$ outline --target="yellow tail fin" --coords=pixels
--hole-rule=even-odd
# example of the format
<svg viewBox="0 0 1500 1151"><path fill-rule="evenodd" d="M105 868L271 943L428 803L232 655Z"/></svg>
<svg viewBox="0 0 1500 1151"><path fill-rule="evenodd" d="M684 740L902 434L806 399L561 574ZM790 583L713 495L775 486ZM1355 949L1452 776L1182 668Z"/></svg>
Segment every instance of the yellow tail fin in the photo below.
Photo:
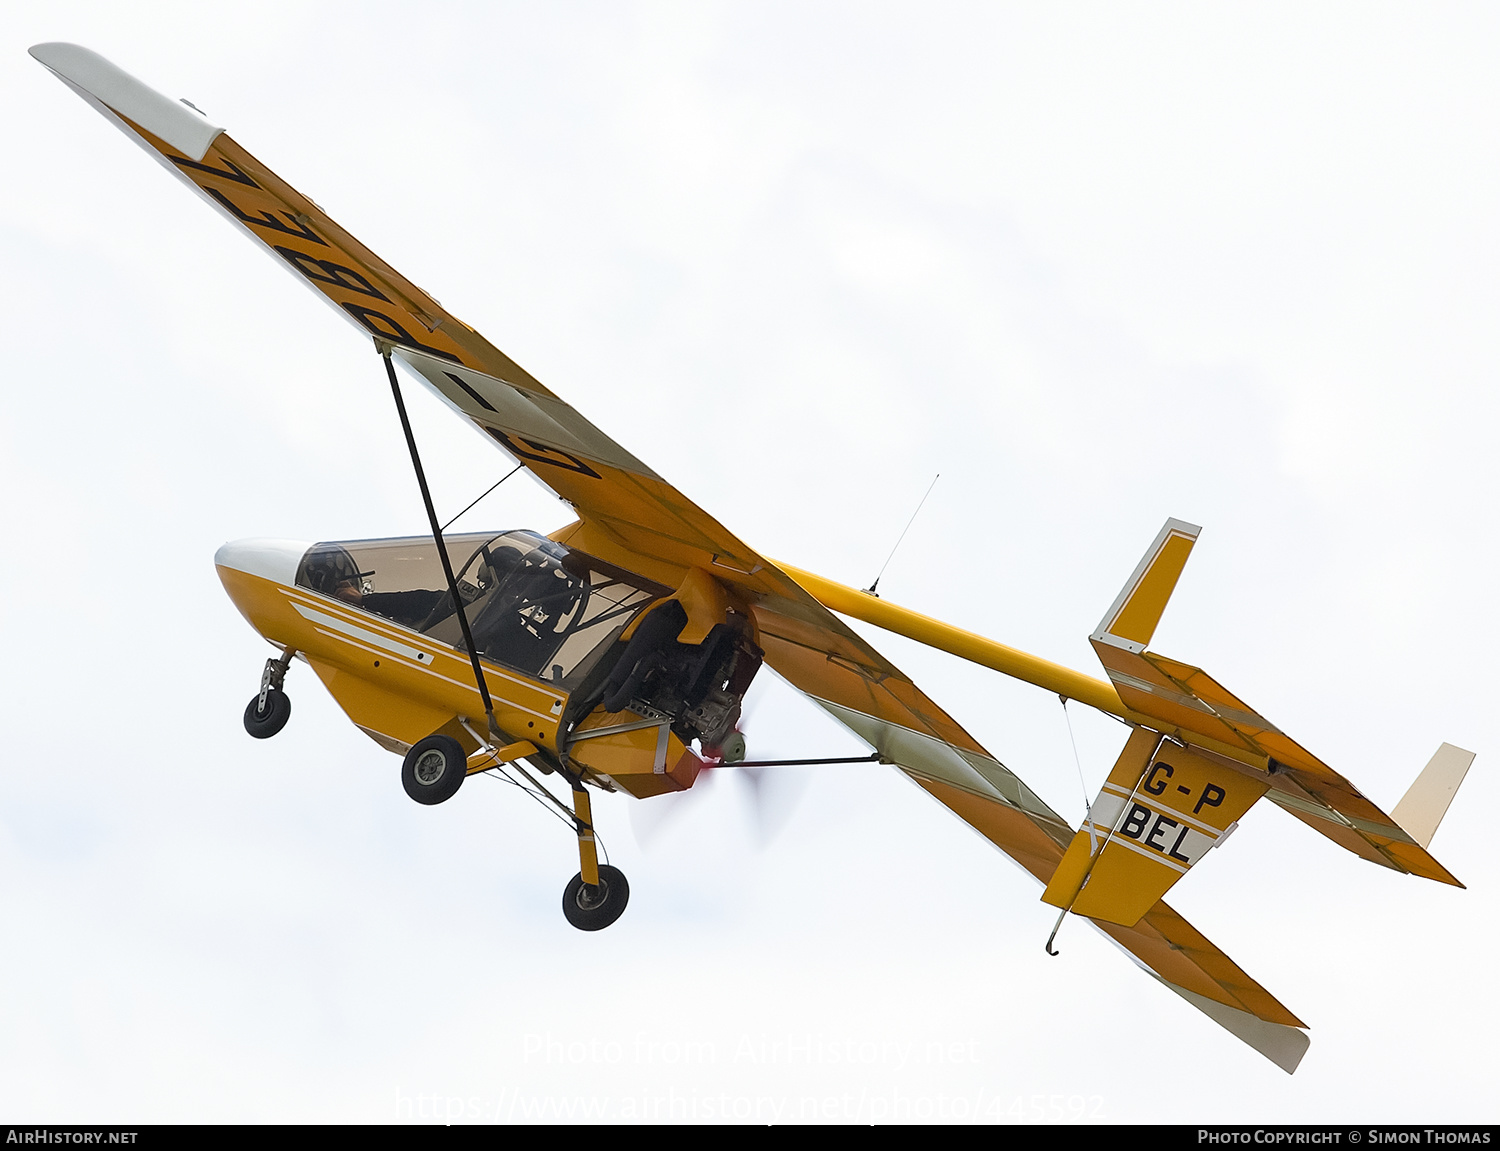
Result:
<svg viewBox="0 0 1500 1151"><path fill-rule="evenodd" d="M1092 636L1091 640L1108 642L1134 652L1142 652L1149 643L1201 530L1199 526L1169 518Z"/></svg>

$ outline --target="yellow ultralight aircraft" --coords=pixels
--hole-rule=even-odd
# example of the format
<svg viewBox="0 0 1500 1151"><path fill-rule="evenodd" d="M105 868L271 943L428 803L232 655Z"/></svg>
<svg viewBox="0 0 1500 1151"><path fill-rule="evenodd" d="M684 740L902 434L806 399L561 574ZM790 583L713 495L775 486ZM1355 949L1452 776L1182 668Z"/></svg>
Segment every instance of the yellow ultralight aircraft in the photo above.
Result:
<svg viewBox="0 0 1500 1151"><path fill-rule="evenodd" d="M1345 848L1388 869L1459 884L1426 850L1474 755L1444 743L1391 815L1198 668L1146 651L1200 529L1169 519L1091 637L1109 681L1086 676L760 555L346 232L188 104L167 99L84 47L49 42L31 54L324 298L381 352L433 530L430 537L321 543L258 539L225 544L215 558L225 590L251 625L278 649L244 715L251 736L274 736L290 716L283 681L294 656L306 661L355 724L402 759L402 784L418 803L446 802L473 772L512 770L563 810L577 831L581 867L562 897L568 922L587 931L614 923L629 899L624 875L597 860L587 788L624 791L641 799L690 788L705 765L742 763L745 747L736 727L744 694L763 661L872 747L870 759L894 765L1031 873L1051 906L1085 917L1171 989L1290 1073L1309 1045L1303 1023L1162 901L1166 892L1264 796ZM1080 830L1070 826L834 612L917 640L1126 720L1132 732ZM399 362L577 512L578 521L548 536L525 531L444 536L433 512L394 367ZM569 783L571 808L552 796L522 764Z"/></svg>

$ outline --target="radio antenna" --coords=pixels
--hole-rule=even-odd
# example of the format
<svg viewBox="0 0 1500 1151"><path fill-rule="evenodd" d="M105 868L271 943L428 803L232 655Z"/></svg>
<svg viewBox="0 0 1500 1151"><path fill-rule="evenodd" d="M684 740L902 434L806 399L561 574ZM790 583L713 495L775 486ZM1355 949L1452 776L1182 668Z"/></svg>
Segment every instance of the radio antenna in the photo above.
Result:
<svg viewBox="0 0 1500 1151"><path fill-rule="evenodd" d="M935 475L933 480L910 518L872 584L863 591L879 598L877 590L878 583L913 523L927 500L940 477L940 473Z"/></svg>

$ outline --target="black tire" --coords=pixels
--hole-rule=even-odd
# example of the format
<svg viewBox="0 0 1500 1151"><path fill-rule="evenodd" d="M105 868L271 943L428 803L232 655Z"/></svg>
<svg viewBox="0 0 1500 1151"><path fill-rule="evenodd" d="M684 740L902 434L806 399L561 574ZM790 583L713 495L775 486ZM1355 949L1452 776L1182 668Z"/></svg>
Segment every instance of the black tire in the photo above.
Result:
<svg viewBox="0 0 1500 1151"><path fill-rule="evenodd" d="M611 926L623 913L629 900L629 885L622 871L609 865L599 865L599 888L587 888L581 874L575 876L566 887L563 897L563 912L568 922L578 930L595 931Z"/></svg>
<svg viewBox="0 0 1500 1151"><path fill-rule="evenodd" d="M277 734L284 728L290 717L291 705L289 697L280 689L272 688L266 692L264 707L261 706L259 694L251 700L244 713L243 721L245 729L250 736L259 739L267 739Z"/></svg>
<svg viewBox="0 0 1500 1151"><path fill-rule="evenodd" d="M411 748L403 760L401 776L404 789L411 799L426 806L441 803L454 796L466 777L466 756L460 744L451 737L439 734L426 737Z"/></svg>

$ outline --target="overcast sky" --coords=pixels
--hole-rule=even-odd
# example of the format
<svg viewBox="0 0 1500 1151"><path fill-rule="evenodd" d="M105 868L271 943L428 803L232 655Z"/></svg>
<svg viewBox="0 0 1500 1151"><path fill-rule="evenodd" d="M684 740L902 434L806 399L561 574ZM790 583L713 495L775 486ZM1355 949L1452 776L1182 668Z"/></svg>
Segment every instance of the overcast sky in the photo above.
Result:
<svg viewBox="0 0 1500 1151"><path fill-rule="evenodd" d="M1500 243L1500 26L1482 6L757 4L293 4L214 15L207 4L7 4L0 62L8 177L0 186L7 380L0 434L5 753L0 787L0 1115L21 1122L635 1118L1493 1122L1497 860L1481 815L1494 807L1496 389ZM259 744L239 724L269 651L223 596L211 560L221 541L259 534L323 540L418 533L426 526L379 364L366 342L25 54L42 40L81 42L172 97L184 96L361 239L762 552L851 584L869 584L934 474L942 478L880 584L886 598L1097 675L1086 637L1168 515L1205 526L1153 649L1200 665L1390 809L1443 739L1480 755L1432 850L1470 889L1446 888L1364 864L1267 803L1172 893L1171 903L1311 1027L1312 1049L1290 1078L1140 972L1082 920L1063 926L1057 959L1042 953L1054 916L1027 875L889 768L854 767L779 776L766 827L732 776L663 807L605 796L594 811L633 897L622 921L596 936L568 928L558 903L578 862L570 834L520 794L478 777L442 808L418 808L401 792L398 761L351 726L305 666L292 670L290 727ZM872 630L871 639L1052 805L1077 823L1124 739L1113 720L1075 710L1078 759L1055 697ZM509 466L484 440L412 388L413 413L441 514L458 511ZM859 754L864 747L764 673L747 732L755 756ZM567 509L517 476L461 524L556 529Z"/></svg>

